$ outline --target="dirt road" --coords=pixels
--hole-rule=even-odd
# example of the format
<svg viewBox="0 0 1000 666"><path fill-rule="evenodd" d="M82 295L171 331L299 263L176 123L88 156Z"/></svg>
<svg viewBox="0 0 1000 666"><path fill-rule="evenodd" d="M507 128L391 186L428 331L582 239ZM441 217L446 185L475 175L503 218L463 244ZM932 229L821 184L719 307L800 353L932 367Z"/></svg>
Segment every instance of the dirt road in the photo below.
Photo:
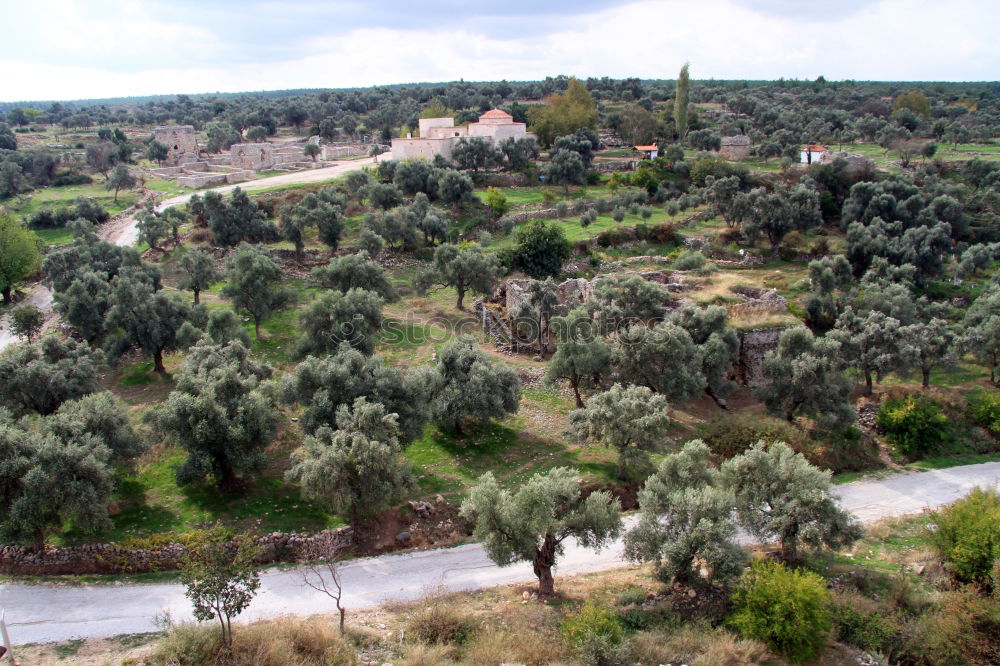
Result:
<svg viewBox="0 0 1000 666"><path fill-rule="evenodd" d="M13 643L43 642L155 631L154 616L165 611L175 620L191 620L190 605L179 584L140 584L65 587L12 584L0 585L0 605L5 608ZM500 569L491 563L478 543L459 547L363 559L345 564L343 571L346 608L355 609L374 606L386 601L416 599L430 591L476 589L535 580L528 563ZM949 503L977 486L1000 487L1000 461L918 473L908 473L876 481L857 482L836 488L842 506L866 522L917 512ZM263 574L261 591L239 620L248 621L285 615L308 615L333 611L330 600L304 586L296 569L271 570ZM620 542L598 553L569 543L556 573L563 577L625 566Z"/></svg>

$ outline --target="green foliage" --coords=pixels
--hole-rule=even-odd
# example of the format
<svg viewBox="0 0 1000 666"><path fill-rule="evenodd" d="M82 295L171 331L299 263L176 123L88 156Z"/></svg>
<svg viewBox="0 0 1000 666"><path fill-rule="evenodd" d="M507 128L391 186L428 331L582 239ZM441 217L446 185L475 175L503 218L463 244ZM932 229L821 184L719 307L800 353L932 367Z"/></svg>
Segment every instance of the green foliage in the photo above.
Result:
<svg viewBox="0 0 1000 666"><path fill-rule="evenodd" d="M220 623L223 643L228 647L232 646L231 619L242 613L250 603L260 586L260 568L255 561L261 551L250 536L244 535L236 540L238 545L232 553L223 542L209 542L189 554L182 562L181 581L185 588L185 595L192 601L194 617L201 622L217 618Z"/></svg>
<svg viewBox="0 0 1000 666"><path fill-rule="evenodd" d="M975 423L986 429L995 436L1000 435L1000 392L979 392L970 396L968 400L969 413Z"/></svg>
<svg viewBox="0 0 1000 666"><path fill-rule="evenodd" d="M554 185L562 185L567 192L570 185L583 184L584 180L585 166L579 154L571 150L563 149L558 149L552 155L545 172L548 183Z"/></svg>
<svg viewBox="0 0 1000 666"><path fill-rule="evenodd" d="M369 258L368 253L363 250L361 252L332 258L327 265L315 268L311 271L310 280L322 288L336 290L345 294L350 290L356 288L377 294L386 302L395 302L398 297L383 268Z"/></svg>
<svg viewBox="0 0 1000 666"><path fill-rule="evenodd" d="M744 412L738 412L733 414L727 414L703 424L699 430L700 437L709 447L714 455L724 460L741 454L754 443L758 441L782 441L788 443L794 450L800 450L805 442L805 434L791 424L784 420L764 415Z"/></svg>
<svg viewBox="0 0 1000 666"><path fill-rule="evenodd" d="M593 299L586 305L592 312L599 331L607 333L623 329L634 323L650 323L663 317L666 305L672 301L672 297L666 289L637 275L623 277L611 277L598 281L594 288Z"/></svg>
<svg viewBox="0 0 1000 666"><path fill-rule="evenodd" d="M237 187L233 191L231 196L227 201L220 194L210 191L205 194L203 200L204 216L213 235L215 244L227 247L234 247L242 240L260 242L273 233L273 227L267 223L266 214L242 189Z"/></svg>
<svg viewBox="0 0 1000 666"><path fill-rule="evenodd" d="M707 385L702 369L703 365L701 351L684 328L670 321L661 322L650 329L640 324L632 325L619 334L619 345L615 353L615 364L623 381L647 387L663 396L673 404L684 404L704 391Z"/></svg>
<svg viewBox="0 0 1000 666"><path fill-rule="evenodd" d="M597 113L595 101L584 83L571 77L565 92L561 94L554 94L545 99L546 104L532 107L530 117L532 130L537 134L542 145L547 147L551 145L557 137L573 134L578 128L592 129L596 127Z"/></svg>
<svg viewBox="0 0 1000 666"><path fill-rule="evenodd" d="M381 358L375 356L367 357L348 345L342 344L334 355L323 358L308 357L282 379L280 395L285 403L300 403L305 409L300 422L304 431L314 435L322 426L335 427L337 412L342 405L351 406L357 398L364 397L370 402L383 405L388 412L397 414L401 440L409 442L419 437L428 418L429 386L431 382L427 371L415 370L405 374L397 368L385 365Z"/></svg>
<svg viewBox="0 0 1000 666"><path fill-rule="evenodd" d="M598 606L593 597L589 597L579 611L567 615L560 626L561 631L566 640L575 646L577 646L590 636L599 636L604 637L613 645L619 644L624 638L624 630L616 615L612 610Z"/></svg>
<svg viewBox="0 0 1000 666"><path fill-rule="evenodd" d="M14 310L9 316L9 327L11 332L16 336L24 339L27 343L31 344L41 331L45 321L45 316L38 308L30 304L26 304Z"/></svg>
<svg viewBox="0 0 1000 666"><path fill-rule="evenodd" d="M754 563L733 594L734 610L728 621L743 636L763 640L774 650L794 662L800 663L815 659L822 650L831 627L828 592L823 578L811 572L789 570L780 564L767 560L760 560Z"/></svg>
<svg viewBox="0 0 1000 666"><path fill-rule="evenodd" d="M976 488L966 496L935 512L932 519L936 527L927 537L945 561L947 567L958 582L975 584L986 590L1000 589L1000 569L997 565L1000 560L1000 495L996 490Z"/></svg>
<svg viewBox="0 0 1000 666"><path fill-rule="evenodd" d="M835 327L827 336L841 344L842 361L860 371L865 380L865 395L872 395L873 375L887 373L902 366L911 352L902 339L900 321L877 310L864 313L857 313L852 306L848 306L837 319Z"/></svg>
<svg viewBox="0 0 1000 666"><path fill-rule="evenodd" d="M747 531L763 540L779 539L782 553L788 559L797 559L801 548L838 547L851 544L861 536L861 528L851 514L839 508L832 491L830 471L822 471L809 463L802 454L796 453L783 442L766 443L759 441L743 453L723 463L721 470L723 484L734 492L741 524Z"/></svg>
<svg viewBox="0 0 1000 666"><path fill-rule="evenodd" d="M442 244L434 250L434 269L425 273L418 277L418 289L424 291L433 283L454 287L457 295L456 307L462 310L465 293L470 290L477 293L486 294L491 293L501 273L499 263L494 255L484 253L478 245L457 246L450 244Z"/></svg>
<svg viewBox="0 0 1000 666"><path fill-rule="evenodd" d="M87 343L61 339L55 334L45 335L37 344L13 344L0 353L0 404L20 413L34 412L45 415L55 412L65 401L78 398L96 390L101 357Z"/></svg>
<svg viewBox="0 0 1000 666"><path fill-rule="evenodd" d="M648 462L648 452L663 442L663 433L670 424L667 399L642 386L624 386L616 383L611 388L592 397L586 407L571 412L570 418L577 436L581 440L591 439L618 450L618 478L626 478L627 468L644 467Z"/></svg>
<svg viewBox="0 0 1000 666"><path fill-rule="evenodd" d="M674 112L674 126L678 139L683 140L688 131L688 119L689 111L688 107L690 91L689 63L685 63L682 67L678 76L676 87L676 93L673 106Z"/></svg>
<svg viewBox="0 0 1000 666"><path fill-rule="evenodd" d="M136 179L130 172L127 166L123 164L118 164L110 173L105 184L107 190L114 190L115 194L114 200L117 202L120 189L132 189L137 183Z"/></svg>
<svg viewBox="0 0 1000 666"><path fill-rule="evenodd" d="M539 582L539 594L548 595L553 593L552 568L563 551L563 542L572 536L584 548L601 548L617 537L621 530L620 505L607 491L592 492L585 499L581 497L578 474L566 468L554 468L543 474L535 474L516 491L502 490L491 472L484 474L462 504L461 515L475 523L473 535L483 546L490 559L500 567L522 561L531 562Z"/></svg>
<svg viewBox="0 0 1000 666"><path fill-rule="evenodd" d="M919 458L935 450L951 440L950 420L937 402L917 393L905 397L888 400L880 407L877 417L879 425L902 454L910 458Z"/></svg>
<svg viewBox="0 0 1000 666"><path fill-rule="evenodd" d="M674 260L674 269L681 271L690 271L703 269L707 262L707 258L700 252L696 250L685 250Z"/></svg>
<svg viewBox="0 0 1000 666"><path fill-rule="evenodd" d="M705 392L716 400L724 399L735 389L735 383L729 379L739 358L740 341L734 330L729 327L727 310L721 306L711 306L704 308L693 306L686 306L674 311L671 315L670 320L687 331L695 345L697 345L702 364L701 370L706 383Z"/></svg>
<svg viewBox="0 0 1000 666"><path fill-rule="evenodd" d="M580 395L580 388L594 385L600 377L607 374L610 369L611 357L611 349L597 332L588 314L583 307L573 309L567 316L553 318L550 327L555 334L558 348L550 361L546 374L546 380L567 379L573 389L577 407L583 407L584 403Z"/></svg>
<svg viewBox="0 0 1000 666"><path fill-rule="evenodd" d="M281 285L282 272L280 267L263 248L243 243L227 260L227 283L220 292L222 296L232 299L234 310L246 309L254 319L256 338L260 340L260 323L274 311L294 300L295 295L293 291Z"/></svg>
<svg viewBox="0 0 1000 666"><path fill-rule="evenodd" d="M978 360L989 368L991 381L995 386L1000 380L1000 287L994 284L978 296L966 313L963 323L965 334L962 341L963 347L974 355Z"/></svg>
<svg viewBox="0 0 1000 666"><path fill-rule="evenodd" d="M344 293L330 289L300 312L299 327L302 333L295 347L295 356L302 358L311 354L327 354L335 352L341 343L346 343L366 354L373 353L377 336L381 329L383 300L378 294L359 288L353 288Z"/></svg>
<svg viewBox="0 0 1000 666"><path fill-rule="evenodd" d="M737 528L732 516L736 501L732 491L722 485L722 479L717 469L711 466L709 449L702 440L694 440L685 444L681 451L665 456L655 474L648 478L639 494L640 520L627 535L625 541L625 554L632 561L654 561L657 566L657 577L665 583L691 583L699 577L696 561L704 561L711 581L725 581L740 575L746 556L735 540Z"/></svg>
<svg viewBox="0 0 1000 666"><path fill-rule="evenodd" d="M191 316L191 307L175 293L155 290L145 282L119 276L114 281L109 301L110 307L106 316L105 326L113 335L108 347L110 356L119 356L129 348L136 348L153 357L155 371L164 373L163 352L178 348L177 332Z"/></svg>
<svg viewBox="0 0 1000 666"><path fill-rule="evenodd" d="M181 275L177 287L182 290L189 290L193 292L195 305L200 302L200 292L206 289L219 280L220 276L216 270L214 260L210 254L198 248L193 248L184 254L179 261L178 265L181 270Z"/></svg>
<svg viewBox="0 0 1000 666"><path fill-rule="evenodd" d="M129 417L127 405L108 391L91 393L80 398L64 402L55 413L41 421L40 425L42 430L55 436L58 440L68 444L92 445L95 437L108 451L112 462L127 466L144 451L145 445L133 428Z"/></svg>
<svg viewBox="0 0 1000 666"><path fill-rule="evenodd" d="M188 459L176 470L177 482L182 484L199 480L211 474L222 491L231 492L241 484L237 474L250 474L260 469L266 461L262 451L273 439L278 417L272 397L262 390L261 381L270 376L272 368L255 364L249 357L249 351L239 342L231 342L223 346L206 339L193 346L175 377L176 387L164 401L147 412L145 418L159 432L188 450Z"/></svg>
<svg viewBox="0 0 1000 666"><path fill-rule="evenodd" d="M38 247L38 242L33 233L16 220L13 215L0 211L0 290L5 304L11 303L11 292L18 282L35 272L41 264L41 257Z"/></svg>
<svg viewBox="0 0 1000 666"><path fill-rule="evenodd" d="M824 337L817 338L805 327L797 327L782 331L777 349L766 354L762 367L762 373L769 383L756 391L770 413L784 418L790 422L799 414L811 416L823 425L832 426L849 424L855 420L856 414L850 402L852 384L843 373L840 342Z"/></svg>
<svg viewBox="0 0 1000 666"><path fill-rule="evenodd" d="M484 197L486 204L497 218L502 216L509 210L510 205L505 194L495 187L489 187Z"/></svg>
<svg viewBox="0 0 1000 666"><path fill-rule="evenodd" d="M480 350L475 339L468 335L464 335L441 348L432 375L428 377L431 419L436 422L453 425L456 431L461 433L463 423L470 419L479 424L517 412L520 400L520 382L515 370L505 363L495 363Z"/></svg>
<svg viewBox="0 0 1000 666"><path fill-rule="evenodd" d="M368 402L362 397L355 400L352 406L340 405L336 414L337 430L322 426L314 436L307 436L302 447L292 454L293 467L286 474L287 479L301 484L304 498L321 503L332 510L346 514L356 541L360 541L362 522L400 499L416 485L407 465L401 459L402 447L399 440L398 415L386 412L384 405Z"/></svg>

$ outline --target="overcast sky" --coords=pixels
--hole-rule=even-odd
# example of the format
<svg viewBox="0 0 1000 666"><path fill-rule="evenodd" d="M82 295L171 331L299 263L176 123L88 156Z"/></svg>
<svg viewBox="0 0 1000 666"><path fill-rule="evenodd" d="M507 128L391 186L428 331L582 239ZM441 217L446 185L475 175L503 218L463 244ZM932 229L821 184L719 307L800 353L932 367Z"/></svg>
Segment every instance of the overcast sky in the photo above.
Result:
<svg viewBox="0 0 1000 666"><path fill-rule="evenodd" d="M479 80L534 80L550 75L673 78L684 61L690 61L692 78L808 78L884 80L996 80L1000 71L1000 0L653 0L644 2L581 0L512 0L507 2L308 0L3 0L4 35L0 53L0 101L66 99L136 95L362 86L420 81Z"/></svg>

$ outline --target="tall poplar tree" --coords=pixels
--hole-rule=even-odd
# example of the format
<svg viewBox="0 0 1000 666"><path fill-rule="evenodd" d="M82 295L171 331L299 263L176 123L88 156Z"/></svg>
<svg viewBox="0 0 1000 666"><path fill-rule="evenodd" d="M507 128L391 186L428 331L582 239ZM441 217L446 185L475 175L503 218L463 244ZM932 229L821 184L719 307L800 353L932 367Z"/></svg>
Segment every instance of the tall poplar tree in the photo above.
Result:
<svg viewBox="0 0 1000 666"><path fill-rule="evenodd" d="M676 92L674 104L674 113L675 127L679 142L683 140L687 132L688 126L688 110L690 86L689 75L689 63L685 63L681 69L678 78L676 86Z"/></svg>

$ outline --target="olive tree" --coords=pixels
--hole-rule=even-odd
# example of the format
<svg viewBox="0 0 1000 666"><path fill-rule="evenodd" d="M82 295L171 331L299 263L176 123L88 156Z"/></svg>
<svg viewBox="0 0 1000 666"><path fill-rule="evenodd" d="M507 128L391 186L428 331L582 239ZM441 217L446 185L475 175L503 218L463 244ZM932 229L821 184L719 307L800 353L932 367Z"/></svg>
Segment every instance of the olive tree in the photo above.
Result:
<svg viewBox="0 0 1000 666"><path fill-rule="evenodd" d="M739 359L740 342L735 332L728 324L728 314L725 307L714 305L703 308L687 305L671 314L670 320L688 332L698 349L702 364L701 371L705 381L705 392L722 407L725 403L721 401L734 390L735 384L728 378Z"/></svg>
<svg viewBox="0 0 1000 666"><path fill-rule="evenodd" d="M191 483L211 474L222 491L231 492L241 485L240 476L257 471L265 462L264 449L273 439L278 416L272 397L264 391L261 382L272 374L270 366L254 364L247 350L239 341L217 346L206 338L192 348L175 377L175 388L164 401L147 412L145 417L155 430L186 449L189 457L177 470L177 481L181 484Z"/></svg>
<svg viewBox="0 0 1000 666"><path fill-rule="evenodd" d="M655 394L646 387L615 384L608 390L594 395L585 407L569 413L577 437L583 440L591 439L618 450L617 477L625 480L628 467L644 466L648 461L648 452L663 444L665 440L665 432L670 423L667 400L661 395Z"/></svg>
<svg viewBox="0 0 1000 666"><path fill-rule="evenodd" d="M844 375L841 343L830 338L816 337L805 327L795 327L782 332L776 349L765 354L761 370L767 382L756 391L770 413L792 422L797 415L807 415L826 425L838 425L852 423L856 417L850 401L852 382Z"/></svg>
<svg viewBox="0 0 1000 666"><path fill-rule="evenodd" d="M301 426L306 433L315 434L323 425L335 429L337 411L341 405L352 405L357 398L364 397L371 403L381 403L388 412L397 414L401 440L408 442L419 437L428 418L428 392L431 370L412 370L404 374L400 369L386 365L378 356L366 356L346 343L342 343L334 355L321 358L310 356L283 377L280 389L281 401L290 404L300 404L305 408L301 418Z"/></svg>
<svg viewBox="0 0 1000 666"><path fill-rule="evenodd" d="M415 482L407 464L403 460L398 415L386 412L384 405L369 402L363 397L358 397L351 406L341 404L336 415L337 428L321 427L314 435L306 437L303 446L292 454L293 465L286 474L286 480L301 483L303 497L346 516L356 542L361 540L361 529L364 520L389 507L415 488Z"/></svg>
<svg viewBox="0 0 1000 666"><path fill-rule="evenodd" d="M597 332L586 310L581 307L573 310L564 317L556 317L552 319L551 328L555 333L557 348L549 364L546 375L547 380L566 379L573 389L577 407L581 408L585 406L580 394L580 388L599 384L600 378L610 370L611 362L611 349Z"/></svg>
<svg viewBox="0 0 1000 666"><path fill-rule="evenodd" d="M639 492L640 519L625 537L625 555L631 561L655 561L657 577L665 583L687 584L700 577L696 562L704 561L711 581L727 581L739 576L746 560L746 554L736 542L737 526L733 516L735 497L732 491L724 485L719 470L712 466L710 449L702 440L694 440L685 444L680 451L667 455Z"/></svg>
<svg viewBox="0 0 1000 666"><path fill-rule="evenodd" d="M227 265L226 283L221 292L223 296L232 300L234 310L238 311L244 308L253 317L256 339L260 339L260 325L262 320L266 318L274 311L294 300L294 291L280 284L282 274L280 266L270 257L267 251L258 246L243 243L229 258Z"/></svg>
<svg viewBox="0 0 1000 666"><path fill-rule="evenodd" d="M13 344L0 352L0 404L20 413L34 412L45 415L55 412L65 401L78 398L96 390L101 355L84 342L77 342L71 339L62 340L54 334L48 334L35 344Z"/></svg>
<svg viewBox="0 0 1000 666"><path fill-rule="evenodd" d="M124 277L119 277L114 280L109 301L110 307L106 316L105 327L114 336L109 343L112 353L118 355L131 348L136 348L151 356L154 362L154 371L164 374L163 353L177 348L177 332L191 316L190 306L175 294L162 291L154 291L152 287L143 282Z"/></svg>
<svg viewBox="0 0 1000 666"><path fill-rule="evenodd" d="M849 545L862 536L861 526L850 513L840 508L832 491L831 472L817 468L783 442L766 443L760 440L744 453L723 463L721 467L722 484L734 492L740 523L748 532L765 541L780 540L783 557L790 560L797 559L802 548L839 547Z"/></svg>
<svg viewBox="0 0 1000 666"><path fill-rule="evenodd" d="M0 212L0 290L5 306L12 303L12 292L17 283L37 270L41 264L41 255L39 251L39 243L34 233L21 224L10 213Z"/></svg>
<svg viewBox="0 0 1000 666"><path fill-rule="evenodd" d="M321 288L336 290L346 294L349 290L357 288L378 294L386 302L395 302L398 297L383 268L371 259L365 250L357 253L332 258L327 265L315 268L311 271L310 280Z"/></svg>
<svg viewBox="0 0 1000 666"><path fill-rule="evenodd" d="M484 253L480 247L476 245L461 247L450 244L443 244L436 248L434 254L434 266L432 270L421 275L418 280L418 288L424 292L434 283L455 288L457 296L456 307L461 310L466 292L471 291L484 294L491 293L501 273L501 268L495 256Z"/></svg>
<svg viewBox="0 0 1000 666"><path fill-rule="evenodd" d="M18 337L23 338L27 343L31 344L42 330L45 322L45 315L35 306L28 304L15 309L9 316L9 320L8 325L11 332Z"/></svg>
<svg viewBox="0 0 1000 666"><path fill-rule="evenodd" d="M995 386L1000 380L1000 287L991 284L991 287L982 293L973 303L968 310L963 321L965 332L961 345L990 369L990 380Z"/></svg>
<svg viewBox="0 0 1000 666"><path fill-rule="evenodd" d="M463 433L463 423L470 419L480 424L517 412L520 400L520 382L516 371L506 364L493 362L479 348L475 339L468 335L463 335L440 350L430 381L430 413L433 421L452 425L457 433Z"/></svg>
<svg viewBox="0 0 1000 666"><path fill-rule="evenodd" d="M515 491L502 489L491 472L482 475L461 508L461 515L474 522L473 537L481 543L490 559L501 568L522 561L531 562L539 584L539 595L552 595L554 591L552 568L563 551L565 540L572 538L583 547L599 549L608 544L621 533L620 503L605 491L592 492L585 499L581 496L579 475L567 468L555 468L545 473L535 474L522 486Z"/></svg>
<svg viewBox="0 0 1000 666"><path fill-rule="evenodd" d="M178 284L179 289L193 292L194 304L200 304L200 293L219 280L221 276L215 268L215 264L211 255L203 250L195 248L188 251L183 255L178 263L181 273Z"/></svg>
<svg viewBox="0 0 1000 666"><path fill-rule="evenodd" d="M899 321L878 311L872 311L862 314L857 313L849 305L838 318L835 328L828 334L829 338L841 343L841 352L844 362L860 371L865 381L864 395L871 396L873 388L873 375L881 376L885 373L903 366L909 349L901 337L901 327Z"/></svg>
<svg viewBox="0 0 1000 666"><path fill-rule="evenodd" d="M366 354L373 354L377 336L381 329L383 300L378 294L358 288L353 288L344 293L330 289L300 312L299 324L302 334L295 346L295 355L301 359L310 354L328 354L336 351L341 343L346 343Z"/></svg>
<svg viewBox="0 0 1000 666"><path fill-rule="evenodd" d="M672 403L681 404L694 398L704 391L707 384L703 371L702 352L685 329L669 321L659 323L651 329L636 324L619 333L619 344L615 354L615 364L623 381L642 386L662 395Z"/></svg>

